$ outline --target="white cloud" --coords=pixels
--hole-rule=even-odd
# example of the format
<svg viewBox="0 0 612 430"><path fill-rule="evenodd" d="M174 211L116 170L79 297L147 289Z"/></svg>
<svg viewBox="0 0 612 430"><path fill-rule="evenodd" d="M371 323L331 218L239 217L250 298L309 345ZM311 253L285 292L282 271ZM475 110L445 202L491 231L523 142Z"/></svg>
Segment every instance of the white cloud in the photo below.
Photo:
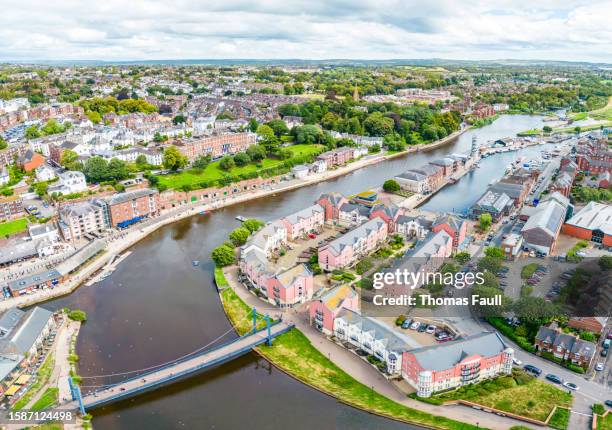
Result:
<svg viewBox="0 0 612 430"><path fill-rule="evenodd" d="M260 1L226 0L193 1L109 0L102 2L23 0L0 13L0 60L48 60L81 59L119 60L199 58L350 58L373 59L434 57L460 59L489 59L502 58L580 60L612 62L612 28L608 22L612 12L612 1L499 0L494 3L484 0L311 0L264 0Z"/></svg>

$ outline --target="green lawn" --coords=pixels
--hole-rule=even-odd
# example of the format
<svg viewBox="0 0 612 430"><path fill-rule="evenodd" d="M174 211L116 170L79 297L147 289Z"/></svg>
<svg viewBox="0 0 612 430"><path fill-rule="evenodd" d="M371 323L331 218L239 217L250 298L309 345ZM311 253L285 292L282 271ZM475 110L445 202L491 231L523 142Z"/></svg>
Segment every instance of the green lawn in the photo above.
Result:
<svg viewBox="0 0 612 430"><path fill-rule="evenodd" d="M23 231L27 229L27 220L28 219L24 218L19 219L3 223L0 224L0 237L3 237L15 234Z"/></svg>
<svg viewBox="0 0 612 430"><path fill-rule="evenodd" d="M545 421L555 406L570 407L572 402L572 395L558 388L530 376L521 371L515 370L513 374L482 382L478 384L466 386L454 391L433 397L441 402L461 399L473 402L478 404L542 421Z"/></svg>
<svg viewBox="0 0 612 430"><path fill-rule="evenodd" d="M612 430L612 413L608 413L605 417L599 416L597 420L597 430Z"/></svg>
<svg viewBox="0 0 612 430"><path fill-rule="evenodd" d="M204 182L218 181L228 175L233 176L251 174L260 170L268 169L280 166L285 161L289 161L292 159L284 160L266 158L258 166L252 163L241 167L235 167L227 171L220 168L220 161L211 162L204 170L186 170L179 173L158 176L159 184L168 188L178 189L184 186L196 186ZM322 145L311 145L301 144L286 147L293 153L293 159L297 159L314 155L322 152L324 148Z"/></svg>
<svg viewBox="0 0 612 430"><path fill-rule="evenodd" d="M517 133L517 136L539 136L542 132L542 130L538 129L531 129L527 130Z"/></svg>
<svg viewBox="0 0 612 430"><path fill-rule="evenodd" d="M562 408L558 408L553 415L549 423L549 427L559 430L566 430L568 427L570 417L570 413L568 409Z"/></svg>
<svg viewBox="0 0 612 430"><path fill-rule="evenodd" d="M367 411L403 421L441 429L460 430L476 429L477 427L441 416L437 416L401 405L381 395L354 379L317 350L299 330L295 329L276 338L272 347L264 346L258 348L259 352L270 361L297 379L322 391L350 405ZM226 289L221 294L222 302L228 316L236 328L239 334L243 334L250 330L249 313L251 309L230 289Z"/></svg>
<svg viewBox="0 0 612 430"><path fill-rule="evenodd" d="M536 263L532 263L525 265L521 270L521 278L526 279L530 278L535 272L537 270L538 264Z"/></svg>
<svg viewBox="0 0 612 430"><path fill-rule="evenodd" d="M612 120L608 120L601 123L602 124L597 124L586 126L580 126L581 132L596 130L599 130L601 126L605 127L609 127L612 126ZM553 129L553 133L573 133L576 126L568 126L570 127L556 128Z"/></svg>
<svg viewBox="0 0 612 430"><path fill-rule="evenodd" d="M59 389L56 387L47 388L47 389L39 399L32 405L31 410L36 411L43 410L51 407L57 403L58 399L58 395Z"/></svg>
<svg viewBox="0 0 612 430"><path fill-rule="evenodd" d="M592 111L590 114L594 119L599 119L612 121L612 96L611 96L608 101L607 105L603 108Z"/></svg>
<svg viewBox="0 0 612 430"><path fill-rule="evenodd" d="M29 388L23 396L12 406L12 410L17 410L21 409L26 406L35 394L46 384L50 377L53 370L55 364L55 360L53 354L49 354L39 369L36 375L36 380Z"/></svg>

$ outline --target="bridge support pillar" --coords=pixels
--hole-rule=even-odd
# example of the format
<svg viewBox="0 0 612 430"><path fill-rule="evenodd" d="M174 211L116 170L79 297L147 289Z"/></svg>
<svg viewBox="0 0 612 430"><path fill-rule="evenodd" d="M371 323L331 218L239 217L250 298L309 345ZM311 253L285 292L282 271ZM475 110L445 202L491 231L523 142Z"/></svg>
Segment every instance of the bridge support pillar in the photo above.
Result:
<svg viewBox="0 0 612 430"><path fill-rule="evenodd" d="M252 332L255 333L257 330L257 312L255 307L252 308L253 322L253 328Z"/></svg>
<svg viewBox="0 0 612 430"><path fill-rule="evenodd" d="M80 387L74 381L72 377L68 378L70 390L71 391L72 399L78 401L79 406L79 410L81 414L81 415L85 415L86 413L83 402Z"/></svg>
<svg viewBox="0 0 612 430"><path fill-rule="evenodd" d="M266 315L265 320L266 318L267 330L267 342L268 346L272 346L271 327L271 323L269 315Z"/></svg>

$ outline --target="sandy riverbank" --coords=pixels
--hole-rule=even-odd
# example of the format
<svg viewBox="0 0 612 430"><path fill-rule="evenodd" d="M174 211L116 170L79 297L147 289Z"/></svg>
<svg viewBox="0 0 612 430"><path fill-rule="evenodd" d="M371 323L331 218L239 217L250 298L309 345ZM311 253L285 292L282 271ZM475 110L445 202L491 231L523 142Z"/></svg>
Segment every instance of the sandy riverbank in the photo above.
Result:
<svg viewBox="0 0 612 430"><path fill-rule="evenodd" d="M10 298L0 302L0 312L16 307L25 307L51 300L71 293L99 270L103 268L112 257L125 251L158 229L166 225L196 214L202 211L209 211L236 204L307 186L345 175L361 168L412 153L431 150L447 144L467 130L463 129L452 134L440 140L429 144L410 147L404 151L392 154L375 154L366 156L354 162L336 169L313 175L301 180L293 180L277 184L276 187L234 195L211 203L190 203L167 211L157 218L136 226L130 232L124 232L115 239L107 240L108 244L106 250L93 260L88 263L67 280L54 288L38 291L33 294Z"/></svg>

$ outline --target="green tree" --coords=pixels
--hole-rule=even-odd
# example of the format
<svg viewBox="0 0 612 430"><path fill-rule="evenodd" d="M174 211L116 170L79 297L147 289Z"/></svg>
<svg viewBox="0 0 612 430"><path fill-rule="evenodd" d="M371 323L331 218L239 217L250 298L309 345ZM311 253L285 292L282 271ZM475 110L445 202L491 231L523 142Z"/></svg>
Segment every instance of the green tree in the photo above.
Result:
<svg viewBox="0 0 612 430"><path fill-rule="evenodd" d="M0 150L3 150L7 148L8 146L8 144L5 139L1 136L0 137Z"/></svg>
<svg viewBox="0 0 612 430"><path fill-rule="evenodd" d="M239 227L232 231L229 236L230 239L235 246L240 246L245 244L251 232L246 228L242 227Z"/></svg>
<svg viewBox="0 0 612 430"><path fill-rule="evenodd" d="M235 162L232 156L225 156L220 160L219 165L219 167L224 170L228 171L235 167Z"/></svg>
<svg viewBox="0 0 612 430"><path fill-rule="evenodd" d="M139 154L141 155L138 155L135 161L136 165L140 168L149 164L148 163L146 156L143 154Z"/></svg>
<svg viewBox="0 0 612 430"><path fill-rule="evenodd" d="M612 256L608 255L604 255L598 260L598 264L601 269L602 270L606 271L612 269Z"/></svg>
<svg viewBox="0 0 612 430"><path fill-rule="evenodd" d="M393 132L395 133L390 133L384 136L383 141L384 146L391 151L403 151L406 147L406 143L404 138L400 134Z"/></svg>
<svg viewBox="0 0 612 430"><path fill-rule="evenodd" d="M401 189L400 184L396 181L392 179L390 179L385 181L383 185L383 189L388 192L393 192L391 193L397 192Z"/></svg>
<svg viewBox="0 0 612 430"><path fill-rule="evenodd" d="M551 133L552 131L552 127L551 127L547 125L543 127L543 132L547 133Z"/></svg>
<svg viewBox="0 0 612 430"><path fill-rule="evenodd" d="M203 170L210 164L211 160L211 156L209 155L203 155L199 157L193 162L192 166L194 169Z"/></svg>
<svg viewBox="0 0 612 430"><path fill-rule="evenodd" d="M85 163L83 170L83 172L89 182L99 183L108 179L108 162L100 156L96 156L88 159Z"/></svg>
<svg viewBox="0 0 612 430"><path fill-rule="evenodd" d="M213 260L217 266L222 267L230 265L236 263L236 256L234 251L231 247L226 244L223 244L213 249L211 256Z"/></svg>
<svg viewBox="0 0 612 430"><path fill-rule="evenodd" d="M69 170L81 170L82 166L78 159L78 155L75 151L71 150L66 150L62 152L60 161L60 165L65 168Z"/></svg>
<svg viewBox="0 0 612 430"><path fill-rule="evenodd" d="M487 213L482 213L479 218L479 227L481 231L486 231L491 227L492 223L492 219L491 214Z"/></svg>
<svg viewBox="0 0 612 430"><path fill-rule="evenodd" d="M504 256L504 252L502 248L498 247L486 247L485 250L485 254L486 256L503 260Z"/></svg>
<svg viewBox="0 0 612 430"><path fill-rule="evenodd" d="M243 227L247 229L252 233L260 229L265 224L261 221L256 219L251 218L246 220L242 223L242 227Z"/></svg>
<svg viewBox="0 0 612 430"><path fill-rule="evenodd" d="M471 257L469 253L470 252L458 252L454 257L454 259L462 265L464 265L468 263L470 261Z"/></svg>
<svg viewBox="0 0 612 430"><path fill-rule="evenodd" d="M266 149L264 146L255 144L257 145L252 145L247 148L246 153L248 154L252 161L257 162L262 161L266 156Z"/></svg>
<svg viewBox="0 0 612 430"><path fill-rule="evenodd" d="M394 122L392 118L385 117L382 113L378 112L374 112L367 117L364 121L363 125L365 130L369 135L374 136L384 136L391 133L394 127Z"/></svg>
<svg viewBox="0 0 612 430"><path fill-rule="evenodd" d="M180 114L178 114L172 120L175 125L182 124L186 122L186 119L184 115Z"/></svg>
<svg viewBox="0 0 612 430"><path fill-rule="evenodd" d="M322 130L318 126L310 124L305 125L297 127L296 126L294 131L296 139L296 143L301 144L313 144L320 143L323 135Z"/></svg>
<svg viewBox="0 0 612 430"><path fill-rule="evenodd" d="M269 126L264 124L258 127L257 133L260 137L260 144L266 148L267 153L273 153L277 150L280 145L280 141L276 136L273 129Z"/></svg>
<svg viewBox="0 0 612 430"><path fill-rule="evenodd" d="M41 137L41 134L38 128L38 126L34 125L30 125L32 126L27 127L25 131L25 135L26 139L35 139Z"/></svg>
<svg viewBox="0 0 612 430"><path fill-rule="evenodd" d="M243 152L236 154L234 157L234 161L237 166L244 166L251 162L251 160L248 154L244 152Z"/></svg>
<svg viewBox="0 0 612 430"><path fill-rule="evenodd" d="M249 121L248 126L249 130L254 133L256 132L259 126L259 124L256 118L251 118Z"/></svg>
<svg viewBox="0 0 612 430"><path fill-rule="evenodd" d="M541 297L526 296L521 298L513 304L512 309L517 317L524 323L525 323L533 328L535 328L548 323L557 316L563 315L557 306Z"/></svg>
<svg viewBox="0 0 612 430"><path fill-rule="evenodd" d="M167 169L175 171L184 167L187 165L188 161L187 157L183 156L180 152L175 146L171 145L165 149L163 156L163 166Z"/></svg>
<svg viewBox="0 0 612 430"><path fill-rule="evenodd" d="M275 119L268 122L265 124L268 126L274 131L275 136L279 137L288 133L289 131L288 127L284 121L279 119Z"/></svg>
<svg viewBox="0 0 612 430"><path fill-rule="evenodd" d="M76 321L83 322L87 320L87 313L81 310L72 310L68 312L68 318L74 321Z"/></svg>

